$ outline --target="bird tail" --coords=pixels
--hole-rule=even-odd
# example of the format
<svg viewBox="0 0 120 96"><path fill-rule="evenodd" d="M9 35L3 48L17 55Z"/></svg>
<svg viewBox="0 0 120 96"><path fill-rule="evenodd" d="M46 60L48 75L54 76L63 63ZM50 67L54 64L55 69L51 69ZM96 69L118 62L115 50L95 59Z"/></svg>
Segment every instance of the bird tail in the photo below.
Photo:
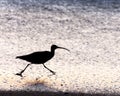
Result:
<svg viewBox="0 0 120 96"><path fill-rule="evenodd" d="M16 59L20 58L20 56L17 56Z"/></svg>
<svg viewBox="0 0 120 96"><path fill-rule="evenodd" d="M26 60L26 56L17 56L16 59L21 59Z"/></svg>

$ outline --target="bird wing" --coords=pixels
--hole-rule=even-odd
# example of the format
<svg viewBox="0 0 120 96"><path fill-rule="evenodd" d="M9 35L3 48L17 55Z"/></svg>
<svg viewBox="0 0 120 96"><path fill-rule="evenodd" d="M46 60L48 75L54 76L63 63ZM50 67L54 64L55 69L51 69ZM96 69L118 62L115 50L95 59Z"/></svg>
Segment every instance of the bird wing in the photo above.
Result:
<svg viewBox="0 0 120 96"><path fill-rule="evenodd" d="M34 63L38 64L36 63L40 64L38 63L44 63L50 59L52 58L52 57L49 51L37 51L39 52L34 52L30 54L21 56L17 56L16 58L17 58L28 61L29 62Z"/></svg>

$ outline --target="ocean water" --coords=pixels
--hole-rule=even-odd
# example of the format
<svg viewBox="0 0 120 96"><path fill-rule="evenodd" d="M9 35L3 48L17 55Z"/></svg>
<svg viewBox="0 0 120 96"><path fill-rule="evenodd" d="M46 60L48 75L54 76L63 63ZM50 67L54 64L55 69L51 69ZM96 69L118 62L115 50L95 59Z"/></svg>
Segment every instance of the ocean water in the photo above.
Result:
<svg viewBox="0 0 120 96"><path fill-rule="evenodd" d="M34 9L34 11L37 10L46 5L48 5L55 6L53 5L60 6L68 7L73 6L78 8L82 8L80 7L85 8L92 7L99 8L107 10L115 10L119 11L120 5L120 1L118 0L59 0L61 1L57 0L1 0L0 3L0 7L5 7L9 8L10 7L14 7L16 9L21 9L21 8L25 10Z"/></svg>
<svg viewBox="0 0 120 96"><path fill-rule="evenodd" d="M96 93L120 93L120 31L119 24L120 26L119 0L57 0L1 0L0 3L0 57L0 82L1 90L27 90L46 91L81 92L87 93L91 92ZM33 52L38 51L50 50L51 44L55 44L62 47L69 48L70 52L63 50L56 50L56 53L53 59L46 63L46 66L56 72L56 75L53 75L41 65L32 65L23 73L24 77L20 77L15 75L15 74L23 69L28 63L28 62L21 60L15 58L16 56L28 54Z"/></svg>

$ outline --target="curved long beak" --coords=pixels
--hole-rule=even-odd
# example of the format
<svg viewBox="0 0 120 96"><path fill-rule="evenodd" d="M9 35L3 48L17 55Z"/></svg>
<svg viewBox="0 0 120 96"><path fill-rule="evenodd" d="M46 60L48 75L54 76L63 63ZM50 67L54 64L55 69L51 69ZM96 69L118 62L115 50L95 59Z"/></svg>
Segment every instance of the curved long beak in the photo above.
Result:
<svg viewBox="0 0 120 96"><path fill-rule="evenodd" d="M70 52L70 50L66 48L62 47L58 47L58 48L66 50Z"/></svg>

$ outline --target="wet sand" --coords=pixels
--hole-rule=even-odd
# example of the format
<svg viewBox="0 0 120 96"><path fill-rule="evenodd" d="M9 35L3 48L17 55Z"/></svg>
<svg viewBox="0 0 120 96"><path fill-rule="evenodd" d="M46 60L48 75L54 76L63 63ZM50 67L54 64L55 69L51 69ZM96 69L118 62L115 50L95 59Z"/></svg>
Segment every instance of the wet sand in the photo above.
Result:
<svg viewBox="0 0 120 96"><path fill-rule="evenodd" d="M33 91L0 91L0 95L5 96L119 96L120 94L110 94L96 93L97 94L93 93L79 93L65 92L47 92Z"/></svg>

